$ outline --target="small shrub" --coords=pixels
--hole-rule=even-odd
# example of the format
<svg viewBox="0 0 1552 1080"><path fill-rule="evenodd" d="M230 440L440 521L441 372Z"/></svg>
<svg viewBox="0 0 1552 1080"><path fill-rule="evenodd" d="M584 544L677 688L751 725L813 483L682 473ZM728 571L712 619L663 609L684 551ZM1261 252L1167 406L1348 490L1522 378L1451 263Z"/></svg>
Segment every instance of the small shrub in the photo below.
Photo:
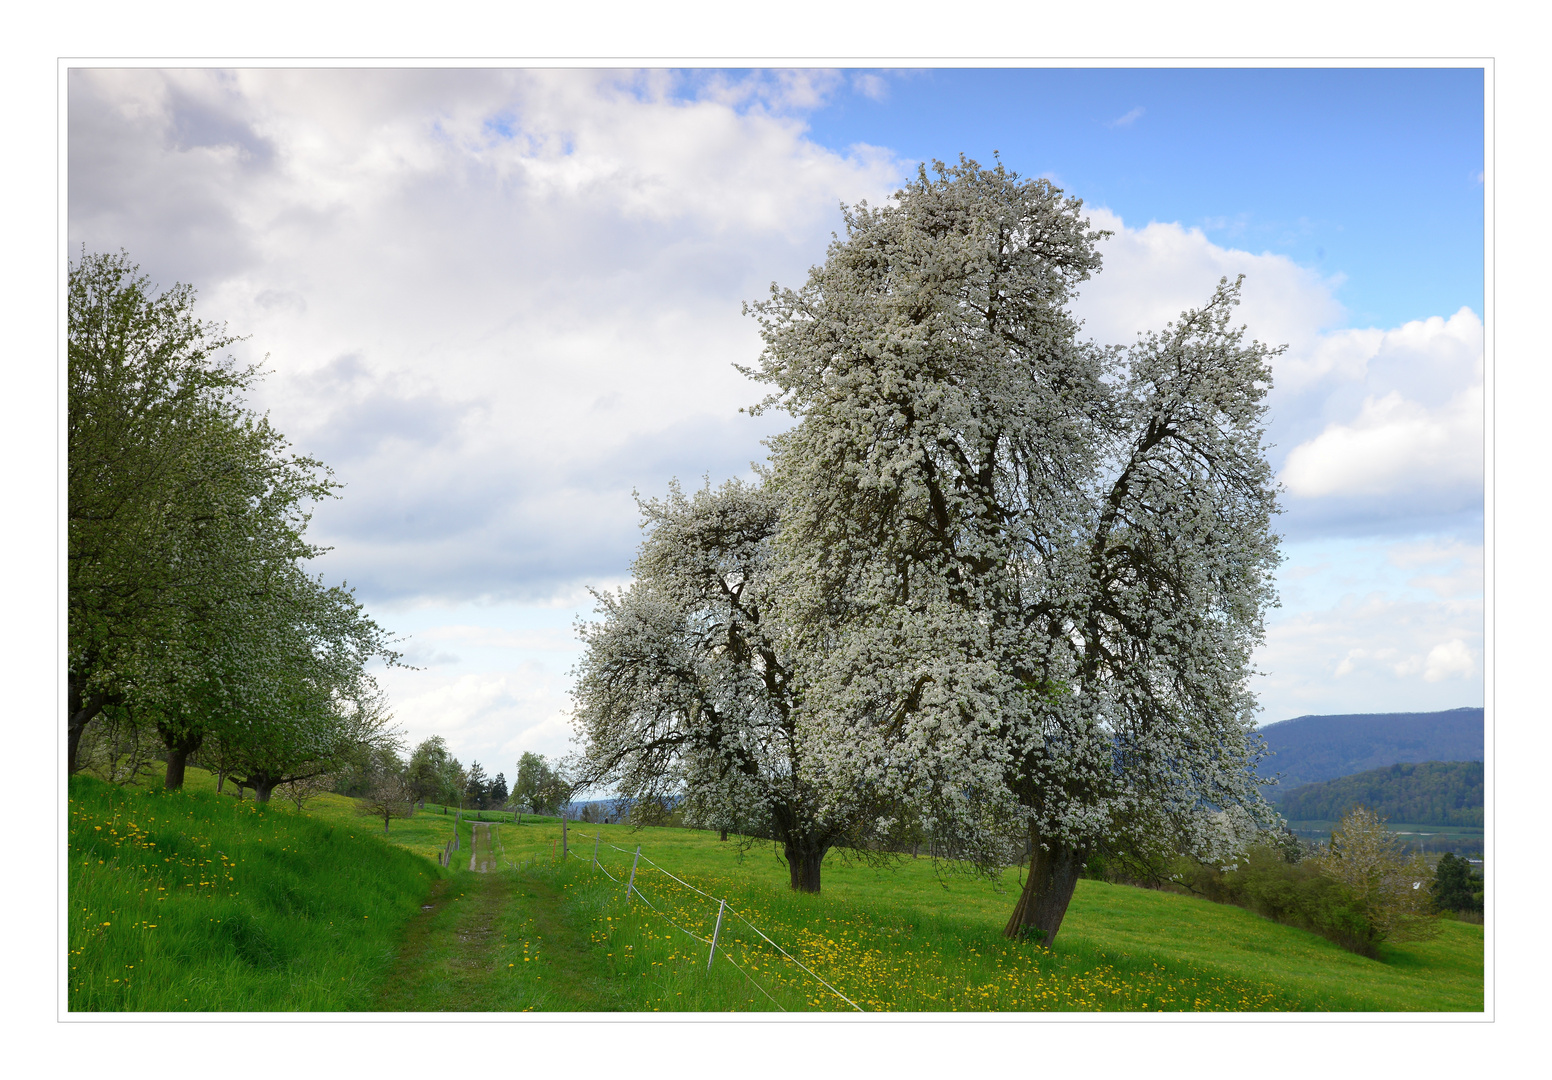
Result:
<svg viewBox="0 0 1552 1080"><path fill-rule="evenodd" d="M1376 959L1382 934L1368 917L1359 898L1348 887L1324 874L1311 860L1289 863L1280 847L1262 846L1250 849L1231 870L1183 860L1176 872L1175 880L1182 888L1215 901L1245 908L1281 924L1297 927L1319 934L1343 948Z"/></svg>
<svg viewBox="0 0 1552 1080"><path fill-rule="evenodd" d="M1439 932L1424 885L1432 877L1421 855L1403 856L1401 839L1386 828L1384 819L1367 808L1357 807L1344 816L1333 831L1329 846L1306 861L1322 874L1347 887L1359 901L1367 921L1373 926L1380 939L1395 942L1428 940Z"/></svg>

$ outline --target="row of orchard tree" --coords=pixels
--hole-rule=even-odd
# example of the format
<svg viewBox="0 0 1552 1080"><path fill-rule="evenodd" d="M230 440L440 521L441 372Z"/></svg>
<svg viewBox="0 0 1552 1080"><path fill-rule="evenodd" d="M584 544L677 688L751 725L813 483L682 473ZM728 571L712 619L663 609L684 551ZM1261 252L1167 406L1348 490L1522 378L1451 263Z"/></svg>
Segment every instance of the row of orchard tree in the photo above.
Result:
<svg viewBox="0 0 1552 1080"><path fill-rule="evenodd" d="M1006 933L1052 944L1085 862L1101 851L1168 852L1225 860L1279 821L1259 791L1251 657L1273 598L1275 485L1262 438L1272 350L1231 323L1239 285L1224 281L1200 308L1120 349L1085 342L1069 309L1078 285L1099 269L1098 240L1075 201L1048 183L965 161L921 173L887 205L846 210L845 231L800 289L776 288L753 308L765 345L758 364L743 371L770 389L753 411L785 410L793 419L755 479L642 502L647 531L628 589L600 596L575 685L579 783L611 787L638 805L671 804L707 828L759 829L783 847L793 888L817 892L826 850L900 851L929 836L937 852L988 874L1022 861L1028 866Z"/></svg>
<svg viewBox="0 0 1552 1080"><path fill-rule="evenodd" d="M569 800L570 790L554 767L541 754L524 753L519 762L515 779L509 791L504 772L491 779L477 760L466 767L450 753L444 738L434 735L417 745L406 761L392 748L378 751L367 760L333 778L332 790L356 798L361 812L383 820L386 832L393 818L410 816L429 802L439 805L445 814L451 806L471 810L512 810L537 814L559 814Z"/></svg>
<svg viewBox="0 0 1552 1080"><path fill-rule="evenodd" d="M190 761L215 773L218 788L268 801L277 789L299 804L326 789L399 811L425 801L482 809L514 805L535 813L556 813L570 796L556 769L539 754L523 754L510 791L503 773L489 778L478 761L464 768L438 736L423 741L408 755L370 667L400 661L391 636L369 616L345 585L328 585L305 566L324 551L304 536L312 505L340 488L321 461L292 452L285 438L243 400L264 372L225 355L237 339L193 315L194 293L186 284L158 292L125 254L83 254L68 274L68 580L67 767L122 782L165 762L165 786L179 788Z"/></svg>
<svg viewBox="0 0 1552 1080"><path fill-rule="evenodd" d="M68 581L67 766L70 774L87 767L117 780L162 759L168 788L178 788L192 754L267 801L275 788L337 772L395 744L396 735L370 664L399 660L391 639L343 585L328 585L305 566L323 551L304 536L311 506L339 488L323 463L292 451L285 438L243 400L263 372L225 355L236 339L195 317L189 286L157 291L126 255L83 254L68 274Z"/></svg>
<svg viewBox="0 0 1552 1080"><path fill-rule="evenodd" d="M466 768L450 753L443 737L433 736L420 743L397 772L403 782L406 801L424 805L427 801L473 809L514 809L536 814L557 814L569 799L569 791L558 772L544 756L529 751L522 754L510 789L502 771L491 778L477 760Z"/></svg>

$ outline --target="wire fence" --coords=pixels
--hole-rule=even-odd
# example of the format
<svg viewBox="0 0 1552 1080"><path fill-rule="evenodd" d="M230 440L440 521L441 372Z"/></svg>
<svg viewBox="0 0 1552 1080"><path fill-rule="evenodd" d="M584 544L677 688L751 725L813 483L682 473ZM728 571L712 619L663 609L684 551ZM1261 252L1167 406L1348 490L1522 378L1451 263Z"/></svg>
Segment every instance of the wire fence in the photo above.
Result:
<svg viewBox="0 0 1552 1080"><path fill-rule="evenodd" d="M462 811L460 809L455 818L454 829L452 835L440 856L440 863L444 868L450 865L453 852L460 850L459 826L461 822Z"/></svg>
<svg viewBox="0 0 1552 1080"><path fill-rule="evenodd" d="M617 885L624 884L626 903L630 903L632 896L640 899L648 909L681 933L708 947L708 971L719 956L730 964L779 1009L787 1011L774 996L729 955L725 949L719 952L717 945L725 914L739 920L785 959L806 973L832 994L860 1013L865 1010L804 963L782 947L723 898L717 897L683 880L641 853L640 844L634 852L611 844L601 845L601 837L596 837L591 860L592 869L601 872ZM666 912L647 897L636 883L638 864L643 862L676 883L718 905L716 927L710 940L678 924ZM614 876L597 858L600 845L632 857L632 870L629 878L624 882ZM569 849L565 854L587 862L587 856Z"/></svg>

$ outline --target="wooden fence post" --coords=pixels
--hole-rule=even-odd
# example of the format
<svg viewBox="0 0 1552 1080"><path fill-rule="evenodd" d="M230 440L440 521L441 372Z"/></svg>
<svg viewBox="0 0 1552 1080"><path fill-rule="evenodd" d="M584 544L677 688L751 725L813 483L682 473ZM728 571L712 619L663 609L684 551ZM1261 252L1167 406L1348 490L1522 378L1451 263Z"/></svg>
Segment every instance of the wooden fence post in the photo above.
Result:
<svg viewBox="0 0 1552 1080"><path fill-rule="evenodd" d="M595 837L595 847L593 855L593 867L596 871L598 864L597 856L601 837L601 826L598 833Z"/></svg>
<svg viewBox="0 0 1552 1080"><path fill-rule="evenodd" d="M641 848L638 844L633 862L632 869L628 883L627 890L627 903L629 904L635 876Z"/></svg>

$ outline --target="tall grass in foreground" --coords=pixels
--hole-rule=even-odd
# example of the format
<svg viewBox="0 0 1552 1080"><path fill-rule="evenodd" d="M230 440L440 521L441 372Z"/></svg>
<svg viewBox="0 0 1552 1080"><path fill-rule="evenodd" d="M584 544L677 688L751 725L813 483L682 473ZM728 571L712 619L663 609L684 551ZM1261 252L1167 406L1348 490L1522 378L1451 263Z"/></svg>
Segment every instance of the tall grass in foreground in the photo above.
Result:
<svg viewBox="0 0 1552 1080"><path fill-rule="evenodd" d="M218 1011L345 1010L369 1008L403 927L442 872L433 862L370 837L372 822L328 823L278 805L264 806L206 793L123 788L76 776L69 785L68 1000L70 1011Z"/></svg>

